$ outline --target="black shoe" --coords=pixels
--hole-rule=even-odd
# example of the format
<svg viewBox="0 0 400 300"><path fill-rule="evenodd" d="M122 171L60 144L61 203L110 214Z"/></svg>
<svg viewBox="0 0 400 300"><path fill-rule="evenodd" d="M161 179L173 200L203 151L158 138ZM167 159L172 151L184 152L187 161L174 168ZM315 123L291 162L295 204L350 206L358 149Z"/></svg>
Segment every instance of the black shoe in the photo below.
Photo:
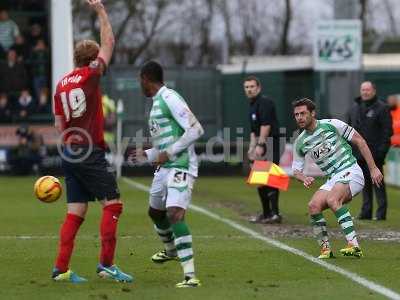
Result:
<svg viewBox="0 0 400 300"><path fill-rule="evenodd" d="M263 223L266 224L280 224L282 221L282 216L276 214L270 217L265 219Z"/></svg>
<svg viewBox="0 0 400 300"><path fill-rule="evenodd" d="M253 216L252 216L247 220L251 223L258 223L263 224L267 218L261 213L261 214Z"/></svg>

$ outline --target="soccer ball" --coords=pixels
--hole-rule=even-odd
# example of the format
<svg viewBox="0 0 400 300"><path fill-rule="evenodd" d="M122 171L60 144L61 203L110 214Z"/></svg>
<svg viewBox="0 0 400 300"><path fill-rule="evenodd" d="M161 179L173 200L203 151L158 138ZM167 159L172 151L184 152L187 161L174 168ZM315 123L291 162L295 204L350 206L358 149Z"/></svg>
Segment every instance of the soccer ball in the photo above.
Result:
<svg viewBox="0 0 400 300"><path fill-rule="evenodd" d="M59 199L62 193L62 186L60 182L56 177L50 176L43 176L36 181L34 187L34 193L37 198L41 201L46 203L50 203L55 201Z"/></svg>

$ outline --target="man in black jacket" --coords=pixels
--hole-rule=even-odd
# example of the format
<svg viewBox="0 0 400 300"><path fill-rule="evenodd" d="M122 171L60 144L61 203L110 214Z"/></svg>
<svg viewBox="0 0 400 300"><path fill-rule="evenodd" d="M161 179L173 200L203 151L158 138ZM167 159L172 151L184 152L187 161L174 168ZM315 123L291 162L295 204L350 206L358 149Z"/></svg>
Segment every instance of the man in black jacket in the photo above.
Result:
<svg viewBox="0 0 400 300"><path fill-rule="evenodd" d="M366 141L371 151L376 164L382 173L385 158L390 146L390 139L393 133L392 128L392 120L388 106L377 98L375 85L369 81L361 83L360 92L360 97L355 99L355 103L350 110L348 124L358 131ZM359 219L371 219L373 208L373 189L374 188L378 204L378 208L375 217L376 220L385 220L387 208L387 196L384 181L380 187L373 186L371 179L369 170L365 161L357 150L352 149L364 174L365 182L363 193L363 204L359 215Z"/></svg>
<svg viewBox="0 0 400 300"><path fill-rule="evenodd" d="M261 94L261 85L259 79L254 76L249 76L244 81L244 90L249 102L249 119L251 127L250 145L248 155L250 161L259 160L269 160L279 165L281 151L279 136L279 125L276 113L275 105L273 101L267 97ZM263 223L281 223L281 217L279 213L279 190L268 186L259 186L258 192L262 205L263 211L260 215L250 218L250 222Z"/></svg>

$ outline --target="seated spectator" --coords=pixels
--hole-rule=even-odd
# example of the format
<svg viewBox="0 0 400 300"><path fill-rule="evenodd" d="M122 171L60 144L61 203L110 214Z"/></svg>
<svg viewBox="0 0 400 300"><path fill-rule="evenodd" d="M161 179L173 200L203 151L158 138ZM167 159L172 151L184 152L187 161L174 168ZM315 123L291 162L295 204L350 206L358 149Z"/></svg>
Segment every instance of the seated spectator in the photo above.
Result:
<svg viewBox="0 0 400 300"><path fill-rule="evenodd" d="M30 174L35 167L38 168L41 162L40 148L43 144L43 138L30 130L28 126L24 125L17 129L16 134L18 137L18 144L16 148L11 151L9 160L13 173L17 175L26 175Z"/></svg>
<svg viewBox="0 0 400 300"><path fill-rule="evenodd" d="M11 105L8 98L7 94L3 93L0 93L0 123L7 123L11 122L12 118L12 112Z"/></svg>
<svg viewBox="0 0 400 300"><path fill-rule="evenodd" d="M51 111L50 103L49 98L49 89L47 88L42 88L39 93L38 102L36 109L36 113L45 114L49 114Z"/></svg>
<svg viewBox="0 0 400 300"><path fill-rule="evenodd" d="M20 34L19 28L15 22L9 18L8 11L4 8L0 8L0 44L5 51L8 51L15 42L15 40Z"/></svg>
<svg viewBox="0 0 400 300"><path fill-rule="evenodd" d="M26 90L22 90L15 107L15 116L16 116L18 120L24 120L28 118L32 113L34 109L35 105L34 104L33 98L28 90L24 89Z"/></svg>
<svg viewBox="0 0 400 300"><path fill-rule="evenodd" d="M35 22L36 23L32 23L30 27L30 31L26 35L26 39L27 43L30 47L32 50L37 44L38 40L42 39L45 40L45 38L42 27L39 23Z"/></svg>
<svg viewBox="0 0 400 300"><path fill-rule="evenodd" d="M27 75L24 64L17 61L17 52L13 49L9 49L7 57L7 61L0 64L0 91L6 91L15 92L20 91L27 88Z"/></svg>
<svg viewBox="0 0 400 300"><path fill-rule="evenodd" d="M393 136L392 134L391 141L391 146L398 147L400 147L400 110L399 99L398 95L389 95L387 99L387 103L389 106L392 118Z"/></svg>
<svg viewBox="0 0 400 300"><path fill-rule="evenodd" d="M38 98L40 91L44 88L48 86L49 68L49 53L46 45L44 39L39 39L34 47L29 60L31 67L31 74L33 79L33 83L34 93L35 97Z"/></svg>
<svg viewBox="0 0 400 300"><path fill-rule="evenodd" d="M25 38L21 35L20 35L16 38L15 43L12 47L12 49L14 49L16 51L18 60L20 62L24 61L28 59L30 55L30 50L29 46L25 43Z"/></svg>

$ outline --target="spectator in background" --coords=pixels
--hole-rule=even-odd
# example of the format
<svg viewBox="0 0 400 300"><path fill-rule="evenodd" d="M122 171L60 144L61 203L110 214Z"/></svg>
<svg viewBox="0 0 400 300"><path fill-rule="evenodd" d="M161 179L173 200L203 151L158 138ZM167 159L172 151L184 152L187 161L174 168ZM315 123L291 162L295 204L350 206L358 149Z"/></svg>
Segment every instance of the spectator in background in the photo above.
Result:
<svg viewBox="0 0 400 300"><path fill-rule="evenodd" d="M389 106L392 118L392 124L393 134L391 138L391 145L395 147L400 147L400 113L399 96L397 95L389 95L387 99L387 103Z"/></svg>
<svg viewBox="0 0 400 300"><path fill-rule="evenodd" d="M8 99L8 97L6 93L0 93L0 123L7 123L11 122L12 118L12 112L11 105Z"/></svg>
<svg viewBox="0 0 400 300"><path fill-rule="evenodd" d="M31 24L30 29L30 30L26 36L27 43L30 47L32 49L36 47L38 40L43 39L41 40L45 40L45 38L42 27L39 23L35 22Z"/></svg>
<svg viewBox="0 0 400 300"><path fill-rule="evenodd" d="M34 103L33 98L29 91L30 90L24 89L26 90L22 90L20 95L16 104L15 111L17 119L22 120L26 120L32 113L34 109Z"/></svg>
<svg viewBox="0 0 400 300"><path fill-rule="evenodd" d="M7 51L14 45L15 41L15 40L20 34L19 28L15 22L9 18L8 11L4 8L0 8L0 44L5 51Z"/></svg>
<svg viewBox="0 0 400 300"><path fill-rule="evenodd" d="M49 89L47 88L42 88L39 93L39 97L37 99L37 103L35 112L41 114L48 114L51 112L49 100Z"/></svg>
<svg viewBox="0 0 400 300"><path fill-rule="evenodd" d="M28 83L27 79L27 75L24 64L20 62L18 62L17 57L17 52L13 49L9 49L7 57L7 61L1 64L0 65L0 91L7 91L15 93L27 88Z"/></svg>
<svg viewBox="0 0 400 300"><path fill-rule="evenodd" d="M48 86L49 68L49 55L47 47L43 39L38 39L36 44L31 53L29 61L31 66L31 74L33 82L34 96L38 99L40 95L39 94L42 89Z"/></svg>
<svg viewBox="0 0 400 300"><path fill-rule="evenodd" d="M383 167L386 155L390 147L390 139L392 135L392 121L388 106L383 102L378 99L375 85L369 81L361 83L360 92L360 97L356 98L354 104L349 113L349 120L348 124L355 128L366 141L371 151L373 157L380 171L383 173ZM363 191L363 204L358 218L369 220L372 218L373 208L373 187L374 189L378 204L374 220L385 220L387 209L387 197L385 185L383 180L381 186L373 186L369 170L367 164L358 150L353 148L354 155L357 159L359 164L363 171L365 181L365 185Z"/></svg>
<svg viewBox="0 0 400 300"><path fill-rule="evenodd" d="M30 53L30 49L28 45L25 42L25 38L21 35L20 35L16 38L15 43L12 47L16 52L17 53L17 57L19 62L22 62L29 58Z"/></svg>
<svg viewBox="0 0 400 300"><path fill-rule="evenodd" d="M39 135L30 130L28 126L24 125L17 129L16 134L18 137L18 144L16 148L11 151L9 160L13 173L17 175L28 175L34 170L39 168L41 161L41 149L44 145L43 138Z"/></svg>

